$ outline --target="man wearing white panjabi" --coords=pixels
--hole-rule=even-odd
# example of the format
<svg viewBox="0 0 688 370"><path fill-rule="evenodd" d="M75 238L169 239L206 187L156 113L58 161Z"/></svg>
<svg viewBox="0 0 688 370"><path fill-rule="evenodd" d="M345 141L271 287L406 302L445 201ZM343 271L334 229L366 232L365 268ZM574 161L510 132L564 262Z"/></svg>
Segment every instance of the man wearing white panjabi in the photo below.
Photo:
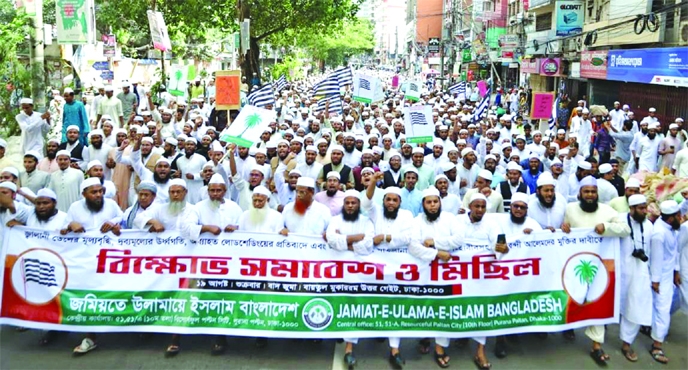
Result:
<svg viewBox="0 0 688 370"><path fill-rule="evenodd" d="M268 205L268 201L271 195L270 190L261 185L253 189L252 200L252 207L242 213L239 220L239 230L251 232L276 233L280 232L284 226L284 220L282 214L272 209Z"/></svg>
<svg viewBox="0 0 688 370"><path fill-rule="evenodd" d="M68 211L72 203L78 201L81 197L79 189L84 179L83 173L79 170L70 167L70 163L71 153L66 150L59 150L56 155L59 170L52 173L49 185L48 187L56 193L58 204L58 209L64 212Z"/></svg>
<svg viewBox="0 0 688 370"><path fill-rule="evenodd" d="M612 166L608 163L604 163L597 168L600 174L600 178L598 180L599 203L609 204L609 202L618 196L618 192L615 187L611 184L609 180L614 176L612 172Z"/></svg>
<svg viewBox="0 0 688 370"><path fill-rule="evenodd" d="M295 201L286 205L282 212L284 220L284 228L279 232L285 236L290 233L324 235L332 216L328 208L324 205L318 202L314 201L315 180L304 177L300 177L297 182L296 191L297 193Z"/></svg>
<svg viewBox="0 0 688 370"><path fill-rule="evenodd" d="M534 219L543 228L548 229L553 232L561 226L564 220L567 204L565 196L556 191L557 182L550 173L546 172L541 174L536 183L537 187L535 194L530 196L530 200L528 204L528 210L530 217Z"/></svg>
<svg viewBox="0 0 688 370"><path fill-rule="evenodd" d="M157 199L158 188L154 182L146 180L140 182L137 188L137 199L134 204L124 211L122 226L125 229L132 229L134 226L134 222L137 217L151 207Z"/></svg>
<svg viewBox="0 0 688 370"><path fill-rule="evenodd" d="M626 221L619 217L617 212L606 204L599 203L597 180L591 176L587 176L580 181L578 200L567 205L564 221L561 228L565 233L569 233L572 228L594 228L595 233L602 236L625 237L630 235L630 229ZM605 328L602 324L586 327L585 334L593 341L590 356L599 366L605 366L610 358L601 348L604 341ZM570 339L576 338L573 330L568 330L564 332L565 338Z"/></svg>
<svg viewBox="0 0 688 370"><path fill-rule="evenodd" d="M657 130L660 128L659 123L650 123L648 126L648 135L639 140L638 145L638 151L636 160L639 171L657 172L659 156L658 150L661 139L657 135Z"/></svg>
<svg viewBox="0 0 688 370"><path fill-rule="evenodd" d="M345 192L343 210L339 215L332 217L326 232L326 239L329 246L333 249L339 251L352 251L357 255L367 255L373 252L373 239L375 230L372 222L366 217L361 214L359 195L358 191L352 189ZM344 362L350 368L356 365L356 359L353 353L353 346L358 343L358 338L343 338L346 344L345 349Z"/></svg>
<svg viewBox="0 0 688 370"><path fill-rule="evenodd" d="M170 160L163 156L162 156L155 162L154 172L148 169L141 160L141 152L140 148L142 140L137 140L131 152L130 161L131 166L136 174L138 175L141 181L149 181L154 183L157 187L156 196L156 203L166 203L168 200L168 192L170 180L170 172L171 168L170 164ZM121 160L122 151L117 151L116 155L118 160Z"/></svg>
<svg viewBox="0 0 688 370"><path fill-rule="evenodd" d="M378 172L375 179L369 183L366 193L362 200L361 207L367 214L369 219L373 222L375 234L373 241L375 249L397 249L409 246L414 222L412 212L400 208L402 200L401 195L401 189L397 187L389 187L384 190L383 202L382 206L376 204L372 201L376 187L376 182L380 181L384 178L384 174ZM396 337L389 337L389 343L390 349L389 362L395 368L402 368L405 362L401 356L399 351L400 343L400 338Z"/></svg>
<svg viewBox="0 0 688 370"><path fill-rule="evenodd" d="M12 226L7 223L15 220L19 223L24 224L32 212L31 207L15 200L17 190L17 186L12 182L7 181L0 183L0 249L4 240L4 231L7 226Z"/></svg>
<svg viewBox="0 0 688 370"><path fill-rule="evenodd" d="M225 198L227 187L222 175L214 174L209 181L207 189L208 198L196 204L195 207L199 217L199 224L189 226L191 240L197 241L202 233L210 233L214 235L218 235L223 232L232 232L238 229L239 221L242 211L240 207L234 202Z"/></svg>
<svg viewBox="0 0 688 370"><path fill-rule="evenodd" d="M670 312L672 301L674 285L679 285L680 281L679 268L679 256L678 235L681 225L681 218L678 204L673 200L665 200L660 205L661 217L655 221L651 244L650 272L653 292L653 304L651 337L653 341L651 353L654 360L664 364L668 363L668 359L663 352L662 345L668 333L670 324Z"/></svg>
<svg viewBox="0 0 688 370"><path fill-rule="evenodd" d="M679 272L680 283L679 287L682 299L681 302L681 309L684 313L688 313L688 222L684 222L680 228L678 245L680 249L679 264Z"/></svg>
<svg viewBox="0 0 688 370"><path fill-rule="evenodd" d="M103 164L107 163L109 154L112 148L104 142L104 132L100 129L92 130L88 135L90 145L84 149L84 161L88 162L96 160ZM104 167L104 180L112 180L112 171L109 167Z"/></svg>
<svg viewBox="0 0 688 370"><path fill-rule="evenodd" d="M52 231L60 231L67 223L67 213L57 210L57 196L52 190L46 188L38 190L36 198L34 211L29 216L25 226L29 227Z"/></svg>
<svg viewBox="0 0 688 370"><path fill-rule="evenodd" d="M184 155L179 157L176 163L182 177L186 183L186 188L188 191L187 201L192 204L195 204L201 200L201 189L203 186L203 180L200 173L207 160L202 155L195 153L197 142L195 138L187 138L185 141L185 148Z"/></svg>
<svg viewBox="0 0 688 370"><path fill-rule="evenodd" d="M50 113L46 112L42 114L33 110L33 100L28 98L22 98L20 101L21 111L15 118L21 130L21 153L23 154L29 151L36 151L42 154L44 143L44 135L48 133L50 129Z"/></svg>
<svg viewBox="0 0 688 370"><path fill-rule="evenodd" d="M652 325L652 315L647 314L652 310L652 292L650 274L650 265L647 258L653 258L650 247L653 230L653 223L646 217L647 209L647 202L644 195L636 194L629 198L630 212L625 216L630 228L630 235L620 239L621 288L620 309L621 318L620 327L620 338L623 342L621 350L626 359L632 362L636 362L638 357L631 347L641 327Z"/></svg>

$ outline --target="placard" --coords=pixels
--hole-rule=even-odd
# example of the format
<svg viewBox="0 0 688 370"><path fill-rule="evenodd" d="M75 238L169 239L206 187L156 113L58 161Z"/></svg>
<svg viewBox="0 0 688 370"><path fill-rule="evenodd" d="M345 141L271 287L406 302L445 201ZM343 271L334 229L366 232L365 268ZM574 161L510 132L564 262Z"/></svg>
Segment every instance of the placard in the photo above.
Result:
<svg viewBox="0 0 688 370"><path fill-rule="evenodd" d="M216 87L215 105L216 109L224 110L239 109L241 105L240 89L241 83L240 79L241 75L241 71L237 70L232 71L218 71L215 73Z"/></svg>
<svg viewBox="0 0 688 370"><path fill-rule="evenodd" d="M555 94L552 92L533 92L532 103L530 113L530 119L547 119L551 118L552 110L553 105L555 100Z"/></svg>

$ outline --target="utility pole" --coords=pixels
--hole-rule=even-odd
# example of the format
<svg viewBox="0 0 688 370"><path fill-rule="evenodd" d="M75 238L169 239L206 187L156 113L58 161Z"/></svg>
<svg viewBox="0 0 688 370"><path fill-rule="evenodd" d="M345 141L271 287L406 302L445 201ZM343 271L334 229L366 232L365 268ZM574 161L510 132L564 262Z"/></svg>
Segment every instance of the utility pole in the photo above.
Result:
<svg viewBox="0 0 688 370"><path fill-rule="evenodd" d="M34 102L34 106L38 109L44 108L46 103L45 98L45 76L44 53L44 37L43 14L42 10L43 4L43 0L35 0L35 13L32 18L33 33L30 39L30 49L32 82L31 87L31 95Z"/></svg>
<svg viewBox="0 0 688 370"><path fill-rule="evenodd" d="M164 84L166 88L168 88L167 77L166 78L165 65L165 51L160 50L161 58L160 56L161 64L161 83ZM152 11L155 12L157 11L157 0L152 0Z"/></svg>

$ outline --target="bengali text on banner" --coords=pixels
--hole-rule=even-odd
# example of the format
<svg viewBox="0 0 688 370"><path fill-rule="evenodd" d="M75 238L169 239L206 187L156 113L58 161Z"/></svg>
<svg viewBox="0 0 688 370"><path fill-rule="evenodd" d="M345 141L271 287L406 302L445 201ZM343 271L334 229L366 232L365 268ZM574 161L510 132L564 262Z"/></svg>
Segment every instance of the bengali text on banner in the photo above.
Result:
<svg viewBox="0 0 688 370"><path fill-rule="evenodd" d="M308 338L369 337L416 337L435 336L456 337L487 336L523 332L546 332L618 322L618 238L600 238L591 230L574 230L570 234L542 232L509 240L510 252L497 258L488 245L468 238L448 262L425 262L412 257L406 249L377 251L366 256L332 250L321 237L238 232L204 236L195 244L172 232L157 234L126 230L121 236L91 232L65 235L15 226L5 233L0 323L39 329L94 332L158 332Z"/></svg>

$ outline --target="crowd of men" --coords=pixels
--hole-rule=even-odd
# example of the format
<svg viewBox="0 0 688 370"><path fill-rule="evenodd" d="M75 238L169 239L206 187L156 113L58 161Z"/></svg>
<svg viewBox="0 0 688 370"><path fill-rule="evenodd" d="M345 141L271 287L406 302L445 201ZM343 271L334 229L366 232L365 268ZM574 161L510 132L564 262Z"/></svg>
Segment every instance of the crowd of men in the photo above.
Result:
<svg viewBox="0 0 688 370"><path fill-rule="evenodd" d="M662 348L670 326L670 310L675 286L686 296L688 279L688 201L663 200L658 218L651 217L639 181L626 175L641 171L656 172L665 167L680 178L688 178L688 136L680 118L669 124L657 121L653 112L638 121L626 107L617 103L608 116L591 117L585 101L580 101L568 125L542 132L516 109L508 96L483 117L473 117L476 101L466 103L446 91L425 91L419 103L405 100L402 92L387 88L384 102L365 104L352 100L350 90L343 91L343 111L317 110L309 81L293 83L276 95L275 118L250 149L220 140L225 127L210 119L214 97L192 95L190 102L164 94L161 105L154 104L145 89L125 82L116 96L114 86L101 86L88 111L70 88L54 99L48 113L35 112L31 99L22 99L18 121L22 130L23 169L4 158L7 143L0 139L0 214L3 229L17 225L76 234L89 230L118 234L123 229L138 229L156 233L174 229L190 240L239 230L283 234L296 233L321 235L334 250L366 255L378 250L406 248L411 255L423 261L450 260L450 252L469 238L489 242L497 255L509 253L509 247L497 237L590 227L599 235L621 238L621 336L623 356L630 362L639 360L632 346L639 331L646 331L653 341L650 354L657 362L669 362ZM404 117L405 108L415 103L432 105L435 134L432 142L415 145L406 140ZM418 350L430 353L439 367L449 367L449 338L421 339ZM584 332L591 340L590 357L601 366L611 359L602 347L605 340L605 326L589 326ZM490 368L485 337L476 337L475 362L480 369ZM389 362L394 369L404 367L398 338L389 338ZM89 333L73 351L81 355L97 348L96 336ZM349 366L355 366L355 338L346 338L344 362ZM500 358L508 356L505 337L497 337L493 353ZM175 334L165 353L175 355L181 350L181 337ZM213 344L212 353L221 353L227 344L220 335ZM54 340L55 332L45 332L42 345ZM574 330L563 332L565 339L575 339ZM688 187L681 194L688 200Z"/></svg>

